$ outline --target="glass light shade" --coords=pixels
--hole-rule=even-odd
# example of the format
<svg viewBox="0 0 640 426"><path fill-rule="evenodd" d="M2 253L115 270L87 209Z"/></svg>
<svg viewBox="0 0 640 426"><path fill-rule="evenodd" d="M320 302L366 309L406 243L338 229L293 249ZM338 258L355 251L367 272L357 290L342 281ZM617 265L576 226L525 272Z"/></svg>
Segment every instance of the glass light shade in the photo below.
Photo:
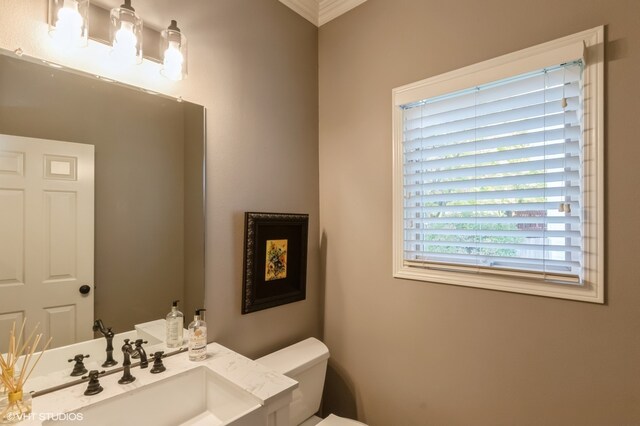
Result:
<svg viewBox="0 0 640 426"><path fill-rule="evenodd" d="M170 26L161 32L161 44L160 49L163 63L161 71L162 75L171 80L177 81L186 78L188 72L187 49L187 40L178 27L176 21L172 20Z"/></svg>
<svg viewBox="0 0 640 426"><path fill-rule="evenodd" d="M111 10L110 15L110 38L112 47L111 52L111 56L119 63L123 65L131 65L141 63L143 58L142 42L143 32L143 24L142 20L131 6L129 0L125 0L125 4Z"/></svg>
<svg viewBox="0 0 640 426"><path fill-rule="evenodd" d="M67 48L86 47L88 42L88 28L89 0L49 0L49 33L58 47Z"/></svg>

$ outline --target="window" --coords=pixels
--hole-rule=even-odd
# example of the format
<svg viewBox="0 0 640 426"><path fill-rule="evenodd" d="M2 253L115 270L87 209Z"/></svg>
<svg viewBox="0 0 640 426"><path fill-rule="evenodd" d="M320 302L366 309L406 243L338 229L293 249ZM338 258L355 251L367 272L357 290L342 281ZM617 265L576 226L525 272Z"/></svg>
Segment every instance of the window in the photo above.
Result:
<svg viewBox="0 0 640 426"><path fill-rule="evenodd" d="M603 303L603 105L602 27L601 27L398 88L393 90L394 112L394 276L398 277Z"/></svg>

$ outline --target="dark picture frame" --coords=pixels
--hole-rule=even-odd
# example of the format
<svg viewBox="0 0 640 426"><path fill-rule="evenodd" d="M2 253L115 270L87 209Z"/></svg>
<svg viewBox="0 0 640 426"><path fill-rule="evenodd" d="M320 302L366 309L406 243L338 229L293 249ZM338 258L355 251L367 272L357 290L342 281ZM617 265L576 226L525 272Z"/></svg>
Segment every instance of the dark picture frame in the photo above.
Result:
<svg viewBox="0 0 640 426"><path fill-rule="evenodd" d="M308 226L309 214L294 214L245 212L244 268L243 273L242 315L257 311L306 299L306 281Z"/></svg>

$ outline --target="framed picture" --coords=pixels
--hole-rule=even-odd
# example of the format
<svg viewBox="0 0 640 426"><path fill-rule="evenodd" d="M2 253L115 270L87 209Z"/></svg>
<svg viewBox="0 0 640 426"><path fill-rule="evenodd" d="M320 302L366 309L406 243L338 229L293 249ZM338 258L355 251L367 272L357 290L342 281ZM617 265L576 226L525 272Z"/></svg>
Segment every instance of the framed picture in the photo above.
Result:
<svg viewBox="0 0 640 426"><path fill-rule="evenodd" d="M306 299L306 278L308 219L308 214L290 214L245 212L245 231L242 314L245 314Z"/></svg>

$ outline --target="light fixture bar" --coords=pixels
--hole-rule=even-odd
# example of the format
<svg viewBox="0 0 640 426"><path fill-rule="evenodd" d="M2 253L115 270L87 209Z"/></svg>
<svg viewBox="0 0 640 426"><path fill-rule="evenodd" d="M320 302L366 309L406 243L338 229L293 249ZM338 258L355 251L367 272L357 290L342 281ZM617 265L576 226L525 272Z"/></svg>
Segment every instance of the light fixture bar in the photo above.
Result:
<svg viewBox="0 0 640 426"><path fill-rule="evenodd" d="M95 4L91 3L89 9L89 19L91 23L88 36L90 39L103 44L111 45L110 36L110 10ZM161 31L144 24L143 27L143 37L142 42L143 54L143 58L158 63L162 63L162 56L160 52L161 36Z"/></svg>
<svg viewBox="0 0 640 426"><path fill-rule="evenodd" d="M55 44L66 49L88 46L88 38L111 46L110 55L112 60L120 66L128 66L141 63L145 59L161 64L160 74L173 81L185 79L188 73L187 40L174 19L166 29L159 31L143 26L142 20L132 5L132 0L126 0L118 7L108 10L90 3L90 0L49 0L48 18L49 32Z"/></svg>

